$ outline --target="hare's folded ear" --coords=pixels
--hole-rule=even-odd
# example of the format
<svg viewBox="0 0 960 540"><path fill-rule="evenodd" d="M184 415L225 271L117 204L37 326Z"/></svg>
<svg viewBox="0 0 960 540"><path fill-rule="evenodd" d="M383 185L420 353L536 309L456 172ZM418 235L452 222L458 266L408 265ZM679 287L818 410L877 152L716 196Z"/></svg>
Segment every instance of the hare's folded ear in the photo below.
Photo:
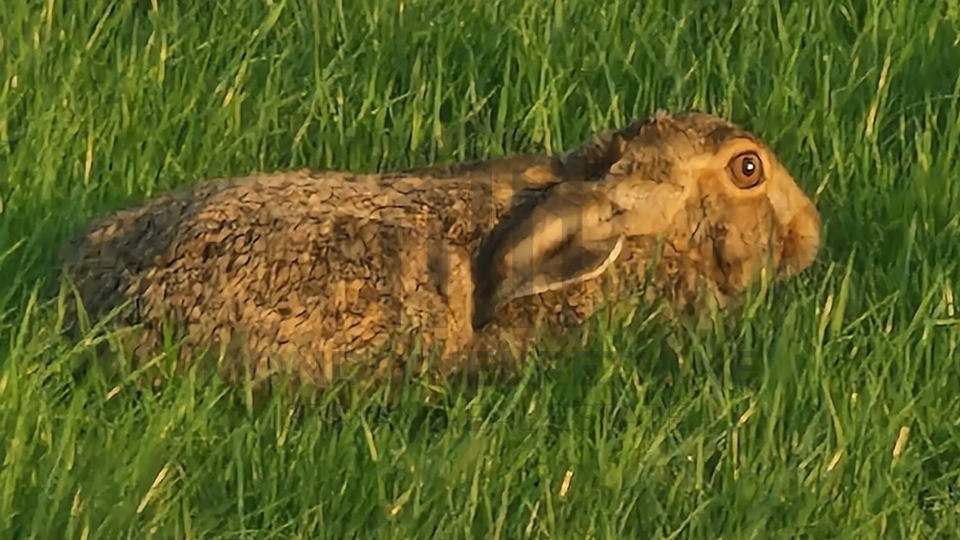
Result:
<svg viewBox="0 0 960 540"><path fill-rule="evenodd" d="M615 206L596 189L588 188L581 191L582 183L559 184L545 200L522 219L508 226L495 244L485 248L479 258L478 279L475 294L474 326L480 327L489 322L497 308L513 299L537 294L595 278L604 272L619 255L624 241L614 224Z"/></svg>
<svg viewBox="0 0 960 540"><path fill-rule="evenodd" d="M559 289L564 286L592 279L602 274L619 255L622 248L623 237L618 237L590 242L567 242L553 251L547 251L536 261L530 259L529 264L514 266L507 269L508 273L507 279L501 280L494 298L497 303L503 303L513 299Z"/></svg>
<svg viewBox="0 0 960 540"><path fill-rule="evenodd" d="M612 130L595 135L579 146L561 155L560 159L567 177L581 178L587 180L596 180L602 178L613 164L622 158L628 140L620 130Z"/></svg>
<svg viewBox="0 0 960 540"><path fill-rule="evenodd" d="M567 176L589 180L597 180L603 178L614 164L623 159L628 144L631 140L639 136L645 127L655 124L663 113L635 121L619 129L605 131L591 137L577 147L561 155L560 160Z"/></svg>

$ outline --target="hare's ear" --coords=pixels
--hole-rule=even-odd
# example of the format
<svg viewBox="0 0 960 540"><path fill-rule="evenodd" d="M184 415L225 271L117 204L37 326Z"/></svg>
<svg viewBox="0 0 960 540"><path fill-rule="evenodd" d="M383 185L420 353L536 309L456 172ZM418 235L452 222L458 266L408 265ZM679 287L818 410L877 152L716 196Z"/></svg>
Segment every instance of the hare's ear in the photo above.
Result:
<svg viewBox="0 0 960 540"><path fill-rule="evenodd" d="M568 177L575 177L590 180L597 180L603 178L614 164L621 160L624 156L628 143L632 140L640 136L644 128L655 124L665 113L659 111L656 115L637 120L619 129L605 131L592 136L577 147L561 155L560 161Z"/></svg>
<svg viewBox="0 0 960 540"><path fill-rule="evenodd" d="M481 327L491 320L497 308L513 299L553 290L598 277L616 260L622 249L623 239L614 226L615 206L596 189L588 188L582 191L583 183L558 184L542 203L533 208L531 212L508 227L494 244L485 248L478 258L478 280L475 295L474 327Z"/></svg>
<svg viewBox="0 0 960 540"><path fill-rule="evenodd" d="M588 180L596 180L602 178L614 163L621 159L627 144L627 140L622 130L612 130L600 133L590 138L577 147L561 155L560 160L568 177L582 178Z"/></svg>

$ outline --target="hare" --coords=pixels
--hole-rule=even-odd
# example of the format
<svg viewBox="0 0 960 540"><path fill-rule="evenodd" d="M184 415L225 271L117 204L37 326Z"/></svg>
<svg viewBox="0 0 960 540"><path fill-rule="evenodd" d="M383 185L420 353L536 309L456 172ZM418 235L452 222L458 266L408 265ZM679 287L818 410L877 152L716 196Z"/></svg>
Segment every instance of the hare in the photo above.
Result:
<svg viewBox="0 0 960 540"><path fill-rule="evenodd" d="M158 352L164 321L170 320L185 332L182 361L199 360L198 352L210 347L238 360L220 367L223 374L286 372L321 388L343 378L348 367L378 378L436 353L438 373L476 368L482 358L517 358L540 328L580 325L608 299L626 297L662 298L679 314L731 303L765 269L780 280L794 276L813 264L820 246L819 212L769 147L755 135L721 117L693 111L672 115L661 111L651 117L599 134L564 154L520 156L379 174L297 171L209 181L174 191L103 218L65 246L61 263L77 284L83 307L96 318L120 306L118 323L143 326L133 346L134 359Z"/></svg>

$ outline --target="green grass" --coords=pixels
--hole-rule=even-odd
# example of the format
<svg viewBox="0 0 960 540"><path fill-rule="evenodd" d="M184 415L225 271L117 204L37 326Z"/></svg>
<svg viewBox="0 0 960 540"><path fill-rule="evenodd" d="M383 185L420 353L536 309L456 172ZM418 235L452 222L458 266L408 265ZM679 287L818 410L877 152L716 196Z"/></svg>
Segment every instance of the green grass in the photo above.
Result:
<svg viewBox="0 0 960 540"><path fill-rule="evenodd" d="M209 1L9 0L0 21L0 538L875 538L946 538L960 536L960 268L960 4L956 0L648 1L551 0L284 0ZM819 263L799 280L766 292L746 318L698 335L649 322L642 310L631 321L598 319L591 324L588 346L606 353L593 361L579 360L573 343L546 344L538 364L517 384L488 384L473 392L451 386L429 403L415 385L396 407L300 405L283 396L261 408L249 407L243 393L189 375L154 393L123 377L92 374L75 381L69 367L94 355L90 343L75 345L59 337L54 263L59 243L94 216L184 183L213 176L298 167L371 170L569 147L591 133L664 108L720 112L765 136L823 211L826 244Z"/></svg>

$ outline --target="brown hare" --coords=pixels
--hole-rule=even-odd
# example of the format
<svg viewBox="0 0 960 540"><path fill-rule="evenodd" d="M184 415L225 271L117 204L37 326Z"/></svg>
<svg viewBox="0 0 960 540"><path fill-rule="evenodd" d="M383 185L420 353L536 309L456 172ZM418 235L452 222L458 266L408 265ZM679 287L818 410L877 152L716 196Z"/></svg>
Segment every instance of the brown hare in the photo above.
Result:
<svg viewBox="0 0 960 540"><path fill-rule="evenodd" d="M760 138L721 118L697 111L674 115L660 112L651 117L598 135L568 153L555 156L522 156L381 174L300 171L215 180L187 187L105 217L67 245L62 260L88 313L96 318L120 306L118 323L141 326L131 350L135 359L159 351L163 320L184 331L183 361L198 360L201 349L225 352L222 374L289 372L300 380L323 387L353 368L366 369L364 378L379 377L436 353L438 373L478 365L500 353L515 359L539 328L578 325L607 300L626 297L663 298L676 314L729 304L764 270L782 280L811 266L821 245L818 210Z"/></svg>

